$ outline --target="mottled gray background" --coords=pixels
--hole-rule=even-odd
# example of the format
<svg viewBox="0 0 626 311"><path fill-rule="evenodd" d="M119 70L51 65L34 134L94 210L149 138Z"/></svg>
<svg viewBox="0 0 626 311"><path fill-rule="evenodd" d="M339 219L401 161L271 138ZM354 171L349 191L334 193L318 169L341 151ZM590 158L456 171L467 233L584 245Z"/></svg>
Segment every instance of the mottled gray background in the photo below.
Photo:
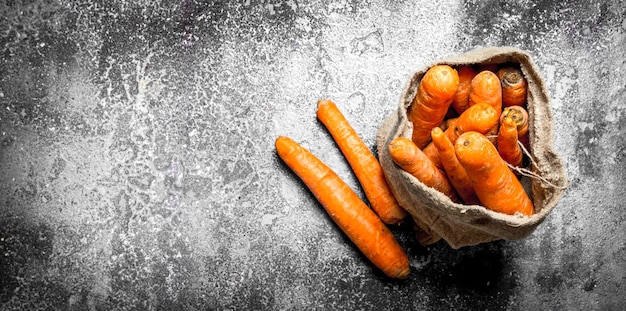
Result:
<svg viewBox="0 0 626 311"><path fill-rule="evenodd" d="M621 1L391 1L254 1L76 0L21 1L4 0L0 7L0 310L223 310L356 309L437 310L460 309L529 310L550 309L621 310L625 307L626 235L625 170L626 96L626 4ZM314 113L317 99L333 98L373 151L376 130L385 116L394 110L409 73L439 58L477 47L509 45L528 51L541 70L551 95L556 126L554 143L567 168L570 187L553 212L531 236L519 241L499 241L453 251L444 241L427 248L416 245L410 225L392 229L411 257L412 277L404 281L389 280L371 266L333 224L316 200L275 155L273 143L278 134L291 136L322 158L362 194L350 169Z"/></svg>

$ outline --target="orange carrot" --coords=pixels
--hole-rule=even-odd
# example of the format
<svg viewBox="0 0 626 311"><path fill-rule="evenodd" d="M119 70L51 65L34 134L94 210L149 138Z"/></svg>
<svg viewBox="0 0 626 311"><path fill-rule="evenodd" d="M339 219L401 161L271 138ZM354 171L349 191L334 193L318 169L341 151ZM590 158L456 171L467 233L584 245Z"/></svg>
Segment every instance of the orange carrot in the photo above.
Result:
<svg viewBox="0 0 626 311"><path fill-rule="evenodd" d="M391 158L399 167L415 177L427 186L436 189L450 198L455 202L458 202L458 197L449 181L444 173L434 165L430 159L409 139L403 137L399 137L392 140L388 146Z"/></svg>
<svg viewBox="0 0 626 311"><path fill-rule="evenodd" d="M521 166L523 157L522 149L518 143L518 134L516 126L511 116L505 117L500 126L499 132L497 136L497 148L499 153L503 160L512 165L517 167Z"/></svg>
<svg viewBox="0 0 626 311"><path fill-rule="evenodd" d="M458 116L456 117L452 117L444 119L444 121L438 126L442 131L446 131L449 128L455 126L458 120Z"/></svg>
<svg viewBox="0 0 626 311"><path fill-rule="evenodd" d="M448 128L444 133L451 142L455 142L459 135L468 131L476 131L486 135L496 135L498 127L499 119L498 115L494 108L488 104L478 103L470 107L460 115L455 122L455 125ZM439 169L443 169L443 167L436 147L431 143L424 148L423 151Z"/></svg>
<svg viewBox="0 0 626 311"><path fill-rule="evenodd" d="M455 144L455 152L459 161L466 171L473 185L477 195L483 206L494 211L512 215L517 212L529 216L533 214L534 210L533 204L520 182L501 157L495 147L484 135L477 132L466 132L459 137Z"/></svg>
<svg viewBox="0 0 626 311"><path fill-rule="evenodd" d="M527 95L527 82L520 68L511 66L507 66L500 69L497 73L497 75L501 81L502 93L502 103L504 107L516 105L517 106L522 106L526 103Z"/></svg>
<svg viewBox="0 0 626 311"><path fill-rule="evenodd" d="M529 149L529 138L528 134L529 128L529 116L527 110L520 106L510 106L504 108L501 117L500 121L501 123L505 116L510 116L514 120L517 127L518 133L518 140L523 144L525 148Z"/></svg>
<svg viewBox="0 0 626 311"><path fill-rule="evenodd" d="M434 128L431 132L432 142L436 147L446 174L450 182L464 203L469 204L480 204L473 187L465 170L458 161L456 157L454 146L452 143L440 128Z"/></svg>
<svg viewBox="0 0 626 311"><path fill-rule="evenodd" d="M469 106L469 93L471 81L477 73L475 69L470 65L459 65L457 69L459 77L459 83L451 105L456 112L460 114L466 110Z"/></svg>
<svg viewBox="0 0 626 311"><path fill-rule="evenodd" d="M391 232L379 218L338 175L318 158L292 139L281 135L276 139L275 144L278 155L303 182L311 191L333 220L358 248L373 264L384 272L387 276L395 278L408 278L410 270L408 257Z"/></svg>
<svg viewBox="0 0 626 311"><path fill-rule="evenodd" d="M381 166L377 159L372 152L365 144L335 104L335 103L329 100L319 100L318 104L317 117L327 128L350 165L364 191L365 194L372 208L385 224L396 224L407 216L407 212L398 204L387 183Z"/></svg>
<svg viewBox="0 0 626 311"><path fill-rule="evenodd" d="M430 140L430 130L434 127L439 126L442 122L448 110L459 83L459 79L457 71L448 65L435 65L428 70L422 78L419 84L415 98L407 110L407 115L409 120L413 125L412 141L421 149L427 145Z"/></svg>
<svg viewBox="0 0 626 311"><path fill-rule="evenodd" d="M472 80L469 95L469 102L470 106L479 103L486 103L492 106L497 112L499 117L502 111L502 92L501 83L496 74L487 70L479 72Z"/></svg>
<svg viewBox="0 0 626 311"><path fill-rule="evenodd" d="M431 141L422 151L427 158L431 160L431 161L438 169L442 170L444 169L437 149ZM447 133L449 129L444 132Z"/></svg>
<svg viewBox="0 0 626 311"><path fill-rule="evenodd" d="M448 128L452 128L456 125L458 121L458 117L454 117L456 118L451 118L447 119L444 123L445 124L443 128L442 126L442 130L447 130Z"/></svg>
<svg viewBox="0 0 626 311"><path fill-rule="evenodd" d="M496 110L493 106L483 103L478 103L473 105L469 108L458 118L453 135L448 136L451 142L455 142L456 140L462 133L470 131L475 131L485 135L495 135L498 129L500 112Z"/></svg>

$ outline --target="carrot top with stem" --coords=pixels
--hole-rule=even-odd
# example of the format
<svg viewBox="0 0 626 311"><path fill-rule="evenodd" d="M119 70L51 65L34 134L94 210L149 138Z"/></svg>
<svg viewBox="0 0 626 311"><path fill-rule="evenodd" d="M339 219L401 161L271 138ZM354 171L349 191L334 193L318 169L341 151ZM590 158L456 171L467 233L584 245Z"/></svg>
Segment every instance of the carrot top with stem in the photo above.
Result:
<svg viewBox="0 0 626 311"><path fill-rule="evenodd" d="M502 114L500 118L501 123L505 117L509 116L513 119L518 131L518 140L523 144L525 148L529 148L529 117L528 113L526 109L520 106L515 105L513 106L509 106L504 108Z"/></svg>
<svg viewBox="0 0 626 311"><path fill-rule="evenodd" d="M504 107L516 105L518 106L522 106L526 103L527 97L527 87L528 89L527 81L519 67L507 66L498 70L497 75L501 81L502 91L502 102Z"/></svg>

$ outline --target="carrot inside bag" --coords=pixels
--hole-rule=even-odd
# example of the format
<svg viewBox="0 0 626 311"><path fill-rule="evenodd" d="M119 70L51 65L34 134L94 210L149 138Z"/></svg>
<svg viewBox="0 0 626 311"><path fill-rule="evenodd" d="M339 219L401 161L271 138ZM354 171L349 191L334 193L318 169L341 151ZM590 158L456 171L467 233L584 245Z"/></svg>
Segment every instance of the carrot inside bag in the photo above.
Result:
<svg viewBox="0 0 626 311"><path fill-rule="evenodd" d="M500 80L494 72L486 70L480 72L472 79L469 94L469 106L473 105L477 103L485 103L491 105L497 112L499 117L502 111L502 89Z"/></svg>
<svg viewBox="0 0 626 311"><path fill-rule="evenodd" d="M529 216L534 213L534 208L531 200L518 179L505 162L500 156L495 146L483 135L477 132L466 132L459 137L455 144L455 152L460 163L464 167L480 201L485 207L501 213L512 215L518 212L524 215Z"/></svg>
<svg viewBox="0 0 626 311"><path fill-rule="evenodd" d="M465 110L456 120L452 126L448 127L444 133L447 138L452 142L455 142L459 135L468 131L476 131L486 135L493 135L497 134L499 120L498 113L493 107L488 104L482 103L478 103ZM425 147L423 151L436 166L441 169L443 168L438 151L434 144L432 142Z"/></svg>
<svg viewBox="0 0 626 311"><path fill-rule="evenodd" d="M419 149L424 148L430 141L430 133L431 129L441 124L448 112L450 106L459 84L459 77L457 71L449 65L435 65L426 72L420 81L418 87L417 92L412 102L409 106L407 112L408 119L413 125L412 139Z"/></svg>
<svg viewBox="0 0 626 311"><path fill-rule="evenodd" d="M516 125L518 133L518 140L522 143L525 148L529 149L529 117L528 113L526 109L520 106L515 105L513 106L509 106L504 108L502 113L500 123L506 116L510 116L514 121Z"/></svg>
<svg viewBox="0 0 626 311"><path fill-rule="evenodd" d="M453 144L440 128L434 128L431 133L433 143L438 151L441 162L447 176L450 182L458 194L465 204L480 204L473 187L465 170L458 161Z"/></svg>
<svg viewBox="0 0 626 311"><path fill-rule="evenodd" d="M455 202L458 202L458 196L444 173L408 138L398 137L391 141L388 148L391 157L394 163L429 187L433 188L443 193Z"/></svg>
<svg viewBox="0 0 626 311"><path fill-rule="evenodd" d="M497 148L499 153L503 160L515 167L519 167L522 165L523 155L521 147L518 143L518 132L514 121L511 116L506 116L501 123L497 139Z"/></svg>
<svg viewBox="0 0 626 311"><path fill-rule="evenodd" d="M497 75L501 82L502 92L502 102L504 107L513 106L523 106L526 104L527 96L527 82L520 68L512 66L507 66L498 70Z"/></svg>
<svg viewBox="0 0 626 311"><path fill-rule="evenodd" d="M469 93L472 79L476 76L477 72L471 65L459 65L457 69L459 77L459 84L456 91L451 105L455 111L459 114L463 113L469 106Z"/></svg>

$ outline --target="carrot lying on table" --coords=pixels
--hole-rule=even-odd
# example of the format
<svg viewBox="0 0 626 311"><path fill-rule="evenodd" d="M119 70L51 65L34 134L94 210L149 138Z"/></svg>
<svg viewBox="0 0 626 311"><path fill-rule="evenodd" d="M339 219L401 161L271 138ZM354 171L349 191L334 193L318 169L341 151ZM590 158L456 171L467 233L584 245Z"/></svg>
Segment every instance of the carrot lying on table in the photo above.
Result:
<svg viewBox="0 0 626 311"><path fill-rule="evenodd" d="M337 174L313 154L296 142L286 136L280 136L275 140L275 145L278 155L303 182L311 191L333 220L368 259L388 276L395 278L408 278L410 270L408 257L391 232L379 218Z"/></svg>
<svg viewBox="0 0 626 311"><path fill-rule="evenodd" d="M497 75L501 81L502 93L502 103L504 107L516 105L517 106L522 106L526 103L527 95L527 82L520 68L511 66L507 66L498 70Z"/></svg>
<svg viewBox="0 0 626 311"><path fill-rule="evenodd" d="M531 200L518 179L498 153L495 146L482 134L475 132L465 132L457 140L455 144L455 152L460 163L464 167L471 182L482 205L492 210L506 214L512 215L518 212L524 215L529 216L534 213L534 208Z"/></svg>
<svg viewBox="0 0 626 311"><path fill-rule="evenodd" d="M517 128L511 116L506 116L501 123L500 126L499 132L497 136L497 149L502 159L513 166L520 167L522 163L523 157L522 149L518 143L518 135Z"/></svg>
<svg viewBox="0 0 626 311"><path fill-rule="evenodd" d="M335 104L335 103L329 100L319 100L318 104L317 117L326 127L329 131L350 165L364 191L371 207L384 223L389 224L395 224L399 222L407 216L407 212L398 204L387 183L381 166L377 159L371 151L365 144Z"/></svg>
<svg viewBox="0 0 626 311"><path fill-rule="evenodd" d="M454 146L452 143L440 128L434 128L431 133L433 143L437 149L446 175L459 196L465 204L480 204L470 180L465 170L461 165L456 157Z"/></svg>
<svg viewBox="0 0 626 311"><path fill-rule="evenodd" d="M420 81L415 97L407 110L407 115L408 119L413 125L412 141L421 149L424 148L430 140L430 132L432 128L440 125L448 111L450 105L459 83L459 79L457 71L449 65L435 65L426 72Z"/></svg>
<svg viewBox="0 0 626 311"><path fill-rule="evenodd" d="M434 188L450 198L455 202L459 201L458 196L444 173L434 165L430 159L409 139L402 137L397 137L391 141L388 147L390 155L394 163L402 169L415 177L428 187Z"/></svg>

